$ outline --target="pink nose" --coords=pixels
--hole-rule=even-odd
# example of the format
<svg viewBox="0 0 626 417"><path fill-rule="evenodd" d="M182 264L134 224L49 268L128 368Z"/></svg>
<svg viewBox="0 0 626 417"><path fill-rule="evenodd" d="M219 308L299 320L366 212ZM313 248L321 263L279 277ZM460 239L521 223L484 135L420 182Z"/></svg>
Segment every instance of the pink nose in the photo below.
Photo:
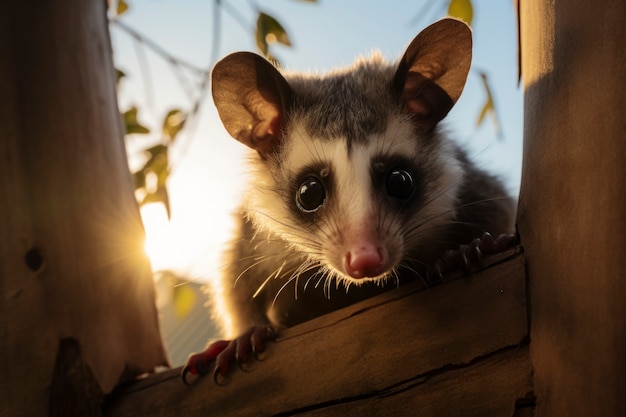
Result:
<svg viewBox="0 0 626 417"><path fill-rule="evenodd" d="M359 245L346 253L344 260L345 268L348 275L353 278L358 279L377 276L385 272L388 266L388 257L386 249L373 245Z"/></svg>

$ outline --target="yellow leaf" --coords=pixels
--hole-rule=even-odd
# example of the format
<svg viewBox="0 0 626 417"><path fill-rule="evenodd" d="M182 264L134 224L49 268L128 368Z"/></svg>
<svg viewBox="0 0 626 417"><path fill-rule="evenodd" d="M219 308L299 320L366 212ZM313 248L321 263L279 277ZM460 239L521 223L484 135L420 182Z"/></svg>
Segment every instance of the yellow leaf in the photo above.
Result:
<svg viewBox="0 0 626 417"><path fill-rule="evenodd" d="M174 287L173 302L176 316L180 318L188 315L193 308L196 302L196 294L188 285L182 284Z"/></svg>
<svg viewBox="0 0 626 417"><path fill-rule="evenodd" d="M495 131L498 137L498 138L502 139L502 132L500 127L499 118L495 106L491 89L488 82L487 75L483 72L479 72L482 82L483 87L487 98L479 114L477 121L477 126L481 125L488 113L492 119Z"/></svg>
<svg viewBox="0 0 626 417"><path fill-rule="evenodd" d="M450 0L448 8L448 15L462 20L471 26L473 18L473 9L472 5L471 0Z"/></svg>
<svg viewBox="0 0 626 417"><path fill-rule="evenodd" d="M476 123L478 127L479 126L481 125L487 113L495 111L494 110L493 103L492 101L488 99L483 106L480 113Z"/></svg>
<svg viewBox="0 0 626 417"><path fill-rule="evenodd" d="M117 7L117 16L119 16L126 12L128 9L128 3L124 0L118 0Z"/></svg>
<svg viewBox="0 0 626 417"><path fill-rule="evenodd" d="M164 120L163 125L163 132L166 137L171 142L176 136L184 126L186 119L186 115L180 110L175 109L168 112Z"/></svg>

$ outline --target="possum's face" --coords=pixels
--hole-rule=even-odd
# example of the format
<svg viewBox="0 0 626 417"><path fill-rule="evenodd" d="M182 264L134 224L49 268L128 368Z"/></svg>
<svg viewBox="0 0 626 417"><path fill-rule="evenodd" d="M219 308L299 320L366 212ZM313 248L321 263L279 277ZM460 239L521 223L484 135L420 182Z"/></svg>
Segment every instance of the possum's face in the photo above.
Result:
<svg viewBox="0 0 626 417"><path fill-rule="evenodd" d="M466 24L446 18L430 26L416 37L396 67L378 60L364 61L347 70L320 77L284 76L263 59L251 53L234 53L217 64L213 73L213 95L221 118L230 134L256 151L248 211L256 226L282 238L311 259L310 266L321 267L325 277L337 279L349 285L393 277L398 267L418 261L425 244L438 238L436 231L454 216L456 188L460 181L460 167L449 144L437 134L436 124L450 109L462 92L471 58L471 36Z"/></svg>
<svg viewBox="0 0 626 417"><path fill-rule="evenodd" d="M420 258L427 245L440 239L438 233L454 216L455 198L462 171L448 143L433 133L417 139L411 121L406 117L391 115L385 131L371 135L365 140L352 142L343 137L312 137L300 122L286 132L288 138L281 152L268 161L255 162L254 185L250 191L249 210L256 224L287 241L312 260L311 266L321 267L323 277L336 279L347 285L394 278L398 267L408 267Z"/></svg>

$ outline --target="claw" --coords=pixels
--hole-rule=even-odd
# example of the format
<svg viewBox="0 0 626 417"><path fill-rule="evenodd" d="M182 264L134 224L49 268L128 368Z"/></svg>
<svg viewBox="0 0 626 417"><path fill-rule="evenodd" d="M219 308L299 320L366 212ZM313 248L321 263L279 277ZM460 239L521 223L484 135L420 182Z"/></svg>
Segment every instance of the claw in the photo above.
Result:
<svg viewBox="0 0 626 417"><path fill-rule="evenodd" d="M276 336L274 330L271 326L268 326L264 328L255 328L251 335L251 349L254 356L257 361L263 361L264 359L260 357L260 353L263 353L265 349L265 342L274 340Z"/></svg>
<svg viewBox="0 0 626 417"><path fill-rule="evenodd" d="M480 247L482 251L486 254L490 254L494 252L495 242L495 241L491 234L487 232L485 232L480 239L479 247Z"/></svg>
<svg viewBox="0 0 626 417"><path fill-rule="evenodd" d="M191 372L192 376L196 374L189 365L185 365L182 369L181 376L182 381L185 385L190 386L191 384L187 377Z"/></svg>
<svg viewBox="0 0 626 417"><path fill-rule="evenodd" d="M259 327L255 326L232 341L220 341L212 343L208 346L206 350L200 353L191 355L182 369L181 378L185 385L190 385L191 383L189 375L201 377L209 373L213 363L213 379L217 385L224 385L228 380L227 375L232 362L236 361L240 370L247 372L251 372L245 365L250 362L250 353L252 353L257 360L262 360L259 354L265 350L267 340L274 341L276 334L272 326Z"/></svg>
<svg viewBox="0 0 626 417"><path fill-rule="evenodd" d="M501 234L495 240L490 233L485 232L480 238L473 239L468 245L461 245L455 250L447 250L428 272L429 279L433 275L441 281L444 281L445 274L459 267L466 273L470 273L472 269L472 265L476 265L479 269L483 267L484 256L498 253L506 250L517 243L517 238L515 235Z"/></svg>
<svg viewBox="0 0 626 417"><path fill-rule="evenodd" d="M210 372L210 365L213 360L228 346L229 342L227 341L217 341L209 345L205 351L195 354L190 355L184 367L182 368L181 375L182 382L186 385L191 385L189 378L189 374L200 377L204 376Z"/></svg>
<svg viewBox="0 0 626 417"><path fill-rule="evenodd" d="M514 245L517 241L517 239L515 235L506 234L502 234L497 237L494 245L494 249L495 253L503 251Z"/></svg>
<svg viewBox="0 0 626 417"><path fill-rule="evenodd" d="M224 376L220 371L220 368L216 367L213 372L213 379L215 384L219 386L224 386L228 384L229 379ZM220 381L220 375L223 379L223 381Z"/></svg>
<svg viewBox="0 0 626 417"><path fill-rule="evenodd" d="M475 238L468 246L468 256L472 262L476 263L480 269L483 265L483 254L481 248L480 248L482 240L481 238Z"/></svg>

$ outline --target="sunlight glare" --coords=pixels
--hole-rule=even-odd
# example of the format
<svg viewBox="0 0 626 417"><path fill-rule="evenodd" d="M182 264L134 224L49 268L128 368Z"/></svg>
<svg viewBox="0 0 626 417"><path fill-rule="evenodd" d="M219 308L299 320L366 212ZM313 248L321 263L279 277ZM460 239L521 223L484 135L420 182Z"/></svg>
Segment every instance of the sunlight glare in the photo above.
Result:
<svg viewBox="0 0 626 417"><path fill-rule="evenodd" d="M144 245L145 252L150 260L153 272L164 271L170 271L197 281L203 282L211 278L220 269L222 252L226 241L230 239L232 224L232 217L229 213L218 206L213 208L200 204L190 205L184 210L173 214L172 219L168 222L167 213L164 206L160 203L150 203L141 207L141 214L145 229L146 238ZM205 222L197 220L204 218Z"/></svg>
<svg viewBox="0 0 626 417"><path fill-rule="evenodd" d="M141 216L144 224L146 236L144 248L154 271L164 270L170 268L175 256L173 251L176 247L173 240L173 234L171 225L168 219L166 210L163 204L159 203L151 203L141 207Z"/></svg>

